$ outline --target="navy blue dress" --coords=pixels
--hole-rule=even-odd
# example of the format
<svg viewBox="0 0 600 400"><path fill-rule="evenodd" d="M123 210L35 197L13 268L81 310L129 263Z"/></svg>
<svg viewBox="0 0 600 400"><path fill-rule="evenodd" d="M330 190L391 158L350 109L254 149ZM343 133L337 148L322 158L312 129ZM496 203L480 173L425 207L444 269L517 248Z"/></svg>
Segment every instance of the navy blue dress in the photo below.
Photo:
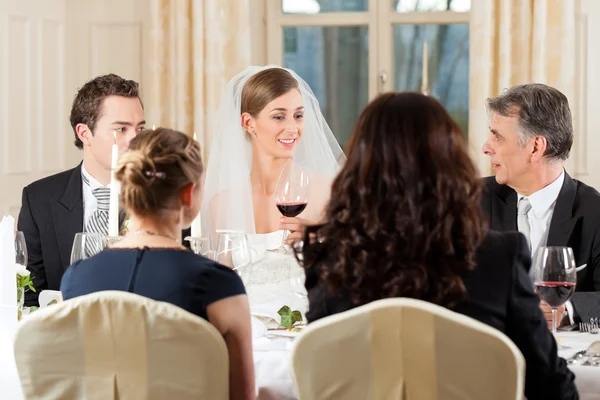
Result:
<svg viewBox="0 0 600 400"><path fill-rule="evenodd" d="M239 276L232 270L189 251L174 249L146 248L142 249L107 249L89 259L80 261L70 266L62 276L61 289L64 300L100 291L111 290L127 291L159 301L171 303L207 320L206 307L212 303L228 297L245 294L245 289Z"/></svg>

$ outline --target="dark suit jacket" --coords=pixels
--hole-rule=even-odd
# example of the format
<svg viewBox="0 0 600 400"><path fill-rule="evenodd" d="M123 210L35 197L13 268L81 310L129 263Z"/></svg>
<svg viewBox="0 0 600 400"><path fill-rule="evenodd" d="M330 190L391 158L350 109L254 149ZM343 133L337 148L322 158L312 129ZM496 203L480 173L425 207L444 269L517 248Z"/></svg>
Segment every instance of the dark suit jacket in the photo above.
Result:
<svg viewBox="0 0 600 400"><path fill-rule="evenodd" d="M573 179L565 171L565 177L563 185L556 202L548 234L547 246L567 246L572 247L577 266L587 264L586 268L578 272L576 291L600 291L600 193L593 188ZM484 211L488 217L491 229L499 231L517 231L517 193L508 186L498 184L494 177L486 177L485 182L485 188L481 203Z"/></svg>
<svg viewBox="0 0 600 400"><path fill-rule="evenodd" d="M33 305L37 303L37 294L43 289L59 290L61 279L65 269L69 266L71 251L75 234L83 231L83 220L84 214L82 194L81 164L73 169L36 181L23 189L21 209L18 220L18 230L23 231L26 241L28 253L28 268L31 272L32 281L37 293L29 291L26 297L26 305Z"/></svg>
<svg viewBox="0 0 600 400"><path fill-rule="evenodd" d="M467 292L467 298L453 310L491 326L506 334L519 348L526 360L526 374L525 395L529 400L542 399L579 399L574 382L574 375L567 367L565 360L558 357L556 343L548 327L539 305L539 298L534 292L532 283L528 275L531 259L525 238L519 233L510 233L488 232L477 252L477 268L463 279ZM333 295L319 276L321 262L307 269L306 284L309 300L309 311L306 316L309 322L333 314L345 311L354 307L346 290Z"/></svg>
<svg viewBox="0 0 600 400"><path fill-rule="evenodd" d="M31 276L36 292L28 291L25 298L26 305L36 305L39 292L46 289L59 290L61 279L65 270L70 264L71 251L75 234L83 231L83 223L84 215L81 170L81 164L73 169L50 176L34 182L23 189L22 204L18 220L18 230L24 232L28 253L28 268L31 272ZM120 214L120 225L124 219L124 213Z"/></svg>

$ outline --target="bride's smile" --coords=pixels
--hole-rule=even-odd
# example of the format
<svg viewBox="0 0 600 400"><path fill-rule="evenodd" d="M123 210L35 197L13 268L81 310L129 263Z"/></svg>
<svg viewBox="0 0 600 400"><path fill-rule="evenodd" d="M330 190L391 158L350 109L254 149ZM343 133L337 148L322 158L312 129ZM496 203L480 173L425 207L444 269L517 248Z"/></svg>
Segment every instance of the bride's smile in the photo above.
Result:
<svg viewBox="0 0 600 400"><path fill-rule="evenodd" d="M294 146L296 144L297 140L296 138L293 138L289 139L278 139L278 142L282 144L284 146L290 148Z"/></svg>

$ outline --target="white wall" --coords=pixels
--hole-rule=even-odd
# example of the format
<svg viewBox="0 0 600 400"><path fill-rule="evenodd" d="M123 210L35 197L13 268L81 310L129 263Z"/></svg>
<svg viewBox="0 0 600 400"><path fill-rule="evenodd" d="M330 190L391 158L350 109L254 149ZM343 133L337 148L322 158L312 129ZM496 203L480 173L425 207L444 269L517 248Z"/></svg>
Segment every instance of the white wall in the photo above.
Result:
<svg viewBox="0 0 600 400"><path fill-rule="evenodd" d="M75 161L69 153L68 119L65 64L65 40L67 28L66 13L66 0L24 0L20 1L0 0L0 183L2 190L0 197L0 216L9 213L17 217L21 201L21 189L25 183L62 170L71 165Z"/></svg>

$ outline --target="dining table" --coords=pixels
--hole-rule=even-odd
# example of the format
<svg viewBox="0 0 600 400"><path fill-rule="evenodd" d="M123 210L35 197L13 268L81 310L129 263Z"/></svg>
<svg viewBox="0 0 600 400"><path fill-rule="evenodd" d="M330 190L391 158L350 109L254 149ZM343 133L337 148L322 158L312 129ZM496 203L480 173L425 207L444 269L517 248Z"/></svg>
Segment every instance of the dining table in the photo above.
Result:
<svg viewBox="0 0 600 400"><path fill-rule="evenodd" d="M280 325L277 312L281 306L286 305L293 309L305 310L306 300L298 296L286 286L281 284L257 288L248 287L248 292L251 302L254 365L257 396L261 400L288 400L297 398L291 366L292 351L295 339L303 332L291 332L274 328ZM0 387L2 391L1 398L5 400L23 400L13 353L12 338L0 333ZM568 366L575 373L575 382L582 400L600 400L600 366L587 366L579 363ZM576 331L558 332L556 336L559 346L559 355L567 360L577 352L586 349L592 341L600 340L600 335Z"/></svg>

